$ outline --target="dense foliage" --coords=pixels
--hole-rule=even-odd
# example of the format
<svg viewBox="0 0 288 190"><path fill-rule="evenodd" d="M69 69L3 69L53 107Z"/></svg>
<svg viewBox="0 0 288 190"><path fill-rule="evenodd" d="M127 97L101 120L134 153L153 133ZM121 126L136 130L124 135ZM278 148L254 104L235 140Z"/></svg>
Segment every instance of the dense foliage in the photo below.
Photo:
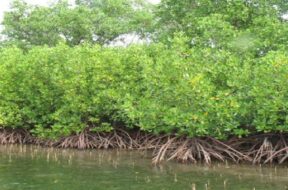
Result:
<svg viewBox="0 0 288 190"><path fill-rule="evenodd" d="M243 136L249 133L262 132L282 132L288 130L287 103L288 88L286 84L288 73L288 56L284 51L270 52L267 56L257 59L243 58L226 51L216 51L212 48L200 49L186 47L186 37L176 37L171 48L161 43L147 46L132 46L128 48L108 48L86 45L72 48L65 45L59 45L53 48L43 47L34 48L27 53L23 53L20 49L12 48L3 50L0 54L0 122L1 127L27 128L37 135L45 137L54 137L82 132L85 128L94 131L108 131L121 126L136 128L155 133L172 133L191 136L211 136L219 138L225 138L231 135Z"/></svg>
<svg viewBox="0 0 288 190"><path fill-rule="evenodd" d="M0 51L0 127L15 128L26 128L38 136L54 138L80 132L84 130L99 131L109 131L119 127L138 129L156 134L160 133L193 136L211 136L223 139L233 135L242 136L253 133L288 132L288 88L286 84L288 73L287 43L288 39L288 22L283 17L287 10L287 2L279 0L267 1L241 0L237 1L217 0L163 0L155 8L141 0L77 0L75 7L71 6L65 1L58 1L49 7L31 6L20 0L15 0L9 12L5 13L3 34L7 35ZM144 37L150 36L151 44L115 48L106 46L122 35L134 33Z"/></svg>
<svg viewBox="0 0 288 190"><path fill-rule="evenodd" d="M5 13L3 22L4 28L3 33L6 39L5 46L12 44L24 49L30 49L32 46L43 45L55 46L58 42L66 42L68 45L73 46L86 42L87 43L108 44L122 35L133 33L143 37L148 31L152 21L152 17L151 8L149 4L142 0L94 0L89 3L89 1L77 1L76 5L72 6L66 1L60 0L48 7L42 6L33 6L28 4L22 0L13 0L10 11Z"/></svg>
<svg viewBox="0 0 288 190"><path fill-rule="evenodd" d="M288 22L282 17L288 12L288 2L281 0L271 0L269 1L263 0L183 0L162 0L156 11L158 20L155 37L158 40L169 43L169 39L172 39L176 32L182 32L191 39L189 42L190 46L202 48L211 47L219 49L223 49L242 54L250 54L257 57L263 55L272 50L276 50L279 48L287 48L287 44Z"/></svg>

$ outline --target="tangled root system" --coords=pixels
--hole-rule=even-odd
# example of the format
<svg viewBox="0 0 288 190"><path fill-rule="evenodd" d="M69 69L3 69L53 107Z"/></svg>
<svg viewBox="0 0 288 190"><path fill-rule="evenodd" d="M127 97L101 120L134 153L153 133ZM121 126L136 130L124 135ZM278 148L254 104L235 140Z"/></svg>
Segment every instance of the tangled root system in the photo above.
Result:
<svg viewBox="0 0 288 190"><path fill-rule="evenodd" d="M209 165L213 160L223 161L230 161L235 163L244 162L249 162L255 164L260 164L277 163L281 164L288 161L288 134L261 134L239 139L234 137L227 141L221 141L211 137L199 138L180 137L171 135L156 135L140 132L128 132L122 129L118 129L109 133L99 133L86 130L81 133L61 138L55 141L33 137L28 131L15 129L0 129L0 144L35 144L52 147L63 148L92 149L118 149L141 150L148 150L152 151L153 158L152 161L155 164L159 163L165 160L176 160L185 163L192 163L203 162Z"/></svg>

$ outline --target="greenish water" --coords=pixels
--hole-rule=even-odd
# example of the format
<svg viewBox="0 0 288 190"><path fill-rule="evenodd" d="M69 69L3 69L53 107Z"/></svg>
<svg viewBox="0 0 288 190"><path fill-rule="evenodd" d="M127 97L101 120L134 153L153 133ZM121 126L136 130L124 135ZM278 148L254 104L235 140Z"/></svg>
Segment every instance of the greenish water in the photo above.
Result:
<svg viewBox="0 0 288 190"><path fill-rule="evenodd" d="M260 167L225 165L215 165L210 167L197 165L188 165L178 164L173 162L165 163L159 166L153 166L148 156L138 152L116 151L102 151L94 150L90 151L68 150L63 150L30 146L0 146L0 190L87 190L127 190L131 189L140 190L162 190L166 189L177 190L226 190L284 190L288 189L288 168L283 166L273 167Z"/></svg>

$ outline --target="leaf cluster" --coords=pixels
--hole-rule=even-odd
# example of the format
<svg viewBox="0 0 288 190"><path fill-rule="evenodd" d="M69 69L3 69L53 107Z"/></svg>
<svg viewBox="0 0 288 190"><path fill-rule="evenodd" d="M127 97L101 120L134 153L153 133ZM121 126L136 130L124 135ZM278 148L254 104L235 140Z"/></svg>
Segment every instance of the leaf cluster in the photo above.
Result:
<svg viewBox="0 0 288 190"><path fill-rule="evenodd" d="M187 38L179 36L173 40L172 47L159 43L151 45L139 45L126 48L109 48L85 45L72 48L66 45L61 44L53 48L43 47L34 48L27 53L17 48L8 48L0 52L0 123L1 127L26 128L32 131L38 136L54 138L80 132L84 130L99 131L109 131L118 127L135 128L153 133L175 134L193 136L211 136L219 138L226 138L231 135L241 136L257 132L287 132L288 89L286 84L288 73L288 55L283 51L271 52L266 56L255 59L248 57L244 58L227 51L216 51L212 48L198 49L187 46Z"/></svg>

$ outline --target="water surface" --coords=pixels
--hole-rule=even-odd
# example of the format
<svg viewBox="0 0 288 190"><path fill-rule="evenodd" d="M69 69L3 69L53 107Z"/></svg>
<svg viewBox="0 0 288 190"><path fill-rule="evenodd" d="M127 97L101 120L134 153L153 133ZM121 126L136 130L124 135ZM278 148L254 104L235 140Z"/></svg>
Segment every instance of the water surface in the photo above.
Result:
<svg viewBox="0 0 288 190"><path fill-rule="evenodd" d="M152 166L150 157L144 153L124 151L74 150L65 150L24 145L22 146L9 145L7 146L0 146L0 190L105 190L145 190L143 189L152 190L227 190L288 190L288 169L284 166L273 167L247 166L240 166L220 164L211 166L178 164L174 162L164 163L158 166Z"/></svg>

